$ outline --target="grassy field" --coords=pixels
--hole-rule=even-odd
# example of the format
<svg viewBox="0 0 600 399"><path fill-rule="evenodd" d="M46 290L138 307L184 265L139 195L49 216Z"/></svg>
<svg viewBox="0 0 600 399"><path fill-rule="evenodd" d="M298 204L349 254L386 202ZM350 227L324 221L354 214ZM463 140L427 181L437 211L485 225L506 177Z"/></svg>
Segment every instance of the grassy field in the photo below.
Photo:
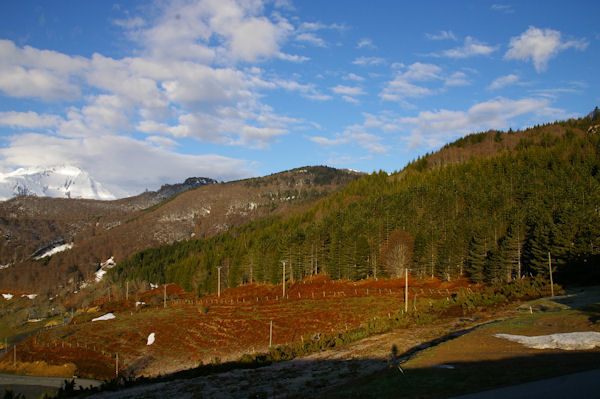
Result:
<svg viewBox="0 0 600 399"><path fill-rule="evenodd" d="M564 304L570 301L565 297L551 301L547 299L529 302L520 307L520 314L505 320L484 325L464 335L424 350L414 357L400 364L400 369L394 366L382 371L351 382L331 393L331 397L382 398L402 397L407 398L439 398L474 392L597 368L600 364L600 348L584 351L570 351L555 349L530 349L519 344L495 337L494 334L503 333L531 336L580 331L600 331L600 305L598 297L592 298L592 302L574 309Z"/></svg>

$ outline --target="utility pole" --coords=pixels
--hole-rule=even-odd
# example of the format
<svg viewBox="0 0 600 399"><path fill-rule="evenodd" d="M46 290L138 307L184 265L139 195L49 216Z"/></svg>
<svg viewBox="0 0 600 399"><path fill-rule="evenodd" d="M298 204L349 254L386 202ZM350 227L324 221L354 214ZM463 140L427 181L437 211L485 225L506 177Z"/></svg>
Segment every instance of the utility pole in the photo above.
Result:
<svg viewBox="0 0 600 399"><path fill-rule="evenodd" d="M405 269L405 313L408 313L408 269Z"/></svg>
<svg viewBox="0 0 600 399"><path fill-rule="evenodd" d="M286 285L285 279L286 275L285 267L286 263L286 261L284 260L282 261L281 261L283 265L282 279L283 293L282 298L285 297Z"/></svg>
<svg viewBox="0 0 600 399"><path fill-rule="evenodd" d="M548 257L549 271L551 287L551 296L554 297L553 278L552 271L551 254L549 250L548 252Z"/></svg>
<svg viewBox="0 0 600 399"><path fill-rule="evenodd" d="M217 267L218 271L218 296L220 299L221 293L221 270L222 266L219 266Z"/></svg>

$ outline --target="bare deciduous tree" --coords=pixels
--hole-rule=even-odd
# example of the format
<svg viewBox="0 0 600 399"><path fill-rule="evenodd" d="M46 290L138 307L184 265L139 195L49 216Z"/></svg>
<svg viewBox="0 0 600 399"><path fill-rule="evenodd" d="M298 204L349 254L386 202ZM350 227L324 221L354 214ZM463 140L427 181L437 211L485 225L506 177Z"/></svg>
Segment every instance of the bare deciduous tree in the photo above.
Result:
<svg viewBox="0 0 600 399"><path fill-rule="evenodd" d="M409 233L402 231L394 231L390 236L382 250L381 256L381 260L387 272L394 277L399 277L404 274L404 270L411 267L413 257L414 245L414 238Z"/></svg>

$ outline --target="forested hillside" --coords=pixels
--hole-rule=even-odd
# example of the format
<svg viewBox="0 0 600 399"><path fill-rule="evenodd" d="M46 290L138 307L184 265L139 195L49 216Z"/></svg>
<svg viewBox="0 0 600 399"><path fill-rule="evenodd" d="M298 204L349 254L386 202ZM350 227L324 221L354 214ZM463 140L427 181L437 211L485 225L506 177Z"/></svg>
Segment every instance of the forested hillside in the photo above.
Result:
<svg viewBox="0 0 600 399"><path fill-rule="evenodd" d="M115 201L102 201L21 197L0 204L0 289L27 290L39 293L56 290L58 286L67 287L71 291L77 290L79 284L91 279L102 263L111 258L121 261L142 250L192 238L208 238L224 232L233 227L267 216L297 214L364 174L321 166L307 166L262 177L217 184L209 184L171 196L165 194L189 185L189 180L182 185L164 186L158 191ZM57 245L71 243L71 249L39 259L35 257ZM143 204L152 205L142 209Z"/></svg>
<svg viewBox="0 0 600 399"><path fill-rule="evenodd" d="M564 281L571 279L590 281L599 278L600 244L600 117L595 114L591 117L540 126L517 132L488 132L468 136L410 164L400 172L389 175L381 171L359 179L302 214L258 220L207 240L191 240L140 252L114 268L111 274L114 281L137 280L177 283L187 289L203 293L216 291L217 267L222 266L223 286L234 286L250 281L277 283L282 279L282 262L285 261L287 278L296 279L315 273L326 273L334 278L361 279L370 276L402 275L407 267L413 275L422 277L432 275L446 280L466 275L475 281L506 281L525 275L549 274L549 257L557 279Z"/></svg>

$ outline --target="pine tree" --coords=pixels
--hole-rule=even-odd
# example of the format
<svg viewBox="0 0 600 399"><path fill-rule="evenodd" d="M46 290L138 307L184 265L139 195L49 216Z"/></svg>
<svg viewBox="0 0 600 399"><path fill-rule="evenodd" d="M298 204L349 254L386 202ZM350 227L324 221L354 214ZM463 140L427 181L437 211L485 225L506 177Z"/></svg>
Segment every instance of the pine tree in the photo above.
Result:
<svg viewBox="0 0 600 399"><path fill-rule="evenodd" d="M513 278L521 278L523 274L523 268L522 264L523 254L523 247L525 243L525 234L524 227L517 222L510 224L502 244L504 254L503 261L503 268L509 281Z"/></svg>
<svg viewBox="0 0 600 399"><path fill-rule="evenodd" d="M488 246L487 239L478 235L474 235L469 244L469 250L467 260L467 273L472 280L479 283L484 281L485 277L485 269L488 253Z"/></svg>

